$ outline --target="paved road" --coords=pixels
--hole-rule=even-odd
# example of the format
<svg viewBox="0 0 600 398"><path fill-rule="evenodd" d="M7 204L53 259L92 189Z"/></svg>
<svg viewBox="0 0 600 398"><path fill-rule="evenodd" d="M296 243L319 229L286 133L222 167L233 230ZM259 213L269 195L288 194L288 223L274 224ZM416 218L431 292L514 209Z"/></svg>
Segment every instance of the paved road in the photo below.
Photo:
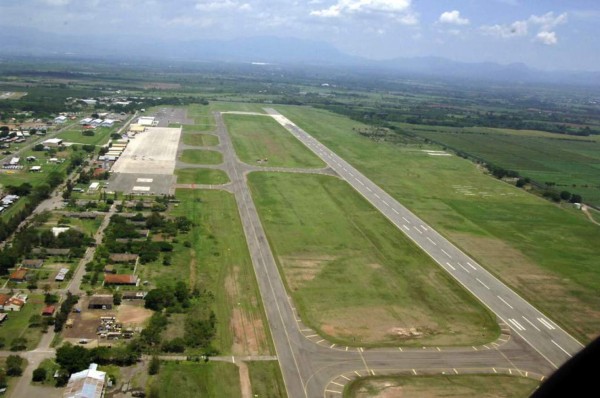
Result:
<svg viewBox="0 0 600 398"><path fill-rule="evenodd" d="M551 366L517 336L505 336L499 340L483 347L410 349L394 348L366 350L360 347L346 347L328 343L309 328L303 326L287 293L280 275L246 181L246 174L252 169L237 159L229 136L220 113L214 113L224 156L224 168L231 178L231 190L235 196L262 298L289 398L304 397L340 397L345 384L355 378L374 374L397 373L419 374L426 373L507 373L538 378L551 372Z"/></svg>
<svg viewBox="0 0 600 398"><path fill-rule="evenodd" d="M513 331L527 342L555 368L559 366L584 347L581 344L547 317L487 271L476 262L402 205L352 166L282 115L273 109L265 109L269 114L314 153L323 160L397 227L420 247L464 287L473 294L510 327Z"/></svg>

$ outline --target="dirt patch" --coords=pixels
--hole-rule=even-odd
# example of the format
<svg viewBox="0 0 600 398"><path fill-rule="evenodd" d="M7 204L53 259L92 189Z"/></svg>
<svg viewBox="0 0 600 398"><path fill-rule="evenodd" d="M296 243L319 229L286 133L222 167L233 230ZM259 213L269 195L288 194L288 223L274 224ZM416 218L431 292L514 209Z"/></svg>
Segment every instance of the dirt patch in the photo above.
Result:
<svg viewBox="0 0 600 398"><path fill-rule="evenodd" d="M226 277L224 285L227 293L234 305L230 322L230 326L233 336L232 354L236 355L257 355L262 354L266 343L266 332L261 318L237 305L241 297L238 281L240 271L239 267L235 266L232 273Z"/></svg>
<svg viewBox="0 0 600 398"><path fill-rule="evenodd" d="M282 265L288 286L293 290L298 290L314 279L318 275L328 262L335 260L335 257L331 256L283 256L278 258Z"/></svg>
<svg viewBox="0 0 600 398"><path fill-rule="evenodd" d="M191 290L195 288L196 287L197 273L196 251L194 250L189 250L191 260L189 266L189 285Z"/></svg>
<svg viewBox="0 0 600 398"><path fill-rule="evenodd" d="M153 312L150 310L143 307L143 302L141 299L139 303L135 303L123 302L119 307L117 313L117 321L121 323L126 327L135 327L144 325L147 320L152 316Z"/></svg>
<svg viewBox="0 0 600 398"><path fill-rule="evenodd" d="M63 331L63 336L66 340L71 339L84 339L93 340L98 338L97 329L100 323L100 317L105 316L115 316L118 314L113 310L92 310L88 309L89 297L82 297L76 305L75 308L81 309L81 313L70 313L68 319L68 320L72 321L72 327L65 327Z"/></svg>
<svg viewBox="0 0 600 398"><path fill-rule="evenodd" d="M391 306L381 307L365 307L359 308L355 307L325 312L319 315L319 319L326 319L327 323L320 324L320 329L328 335L349 340L357 343L364 342L374 343L381 342L405 341L411 339L418 339L431 334L440 327L435 323L431 321L431 317L419 313L413 308L404 308Z"/></svg>
<svg viewBox="0 0 600 398"><path fill-rule="evenodd" d="M240 380L241 390L241 398L252 398L252 391L250 378L249 374L249 370L245 362L239 362L238 364Z"/></svg>
<svg viewBox="0 0 600 398"><path fill-rule="evenodd" d="M541 307L544 312L551 314L555 318L584 334L586 329L579 326L600 319L600 310L577 298L574 293L578 291L579 287L570 281L542 268L530 260L520 251L497 239L480 237L471 235L454 233L451 239L461 248L476 258L485 258L484 265L491 271L499 275L504 282L518 291L527 300ZM587 334L589 339L595 338L597 334ZM595 329L587 326L588 330Z"/></svg>

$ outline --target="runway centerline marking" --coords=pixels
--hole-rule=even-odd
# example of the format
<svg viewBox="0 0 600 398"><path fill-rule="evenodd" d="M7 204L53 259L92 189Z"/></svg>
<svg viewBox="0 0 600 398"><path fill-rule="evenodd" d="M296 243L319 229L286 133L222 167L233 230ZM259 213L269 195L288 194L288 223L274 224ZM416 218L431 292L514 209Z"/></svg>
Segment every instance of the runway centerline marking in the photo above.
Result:
<svg viewBox="0 0 600 398"><path fill-rule="evenodd" d="M514 309L509 303L500 296L498 294L497 298L499 299L511 309Z"/></svg>
<svg viewBox="0 0 600 398"><path fill-rule="evenodd" d="M470 271L460 263L457 263L465 272L470 273Z"/></svg>
<svg viewBox="0 0 600 398"><path fill-rule="evenodd" d="M443 249L440 250L444 253L444 254L450 258L452 258L452 256Z"/></svg>
<svg viewBox="0 0 600 398"><path fill-rule="evenodd" d="M446 262L446 266L447 264L454 272L456 269L456 268L452 266L449 262Z"/></svg>
<svg viewBox="0 0 600 398"><path fill-rule="evenodd" d="M407 226L403 224L403 227L408 231L410 231L409 227L407 227Z"/></svg>
<svg viewBox="0 0 600 398"><path fill-rule="evenodd" d="M392 210L397 214L400 214L397 210L393 208Z"/></svg>
<svg viewBox="0 0 600 398"><path fill-rule="evenodd" d="M389 207L390 205L384 200L382 200L382 203L387 206Z"/></svg>
<svg viewBox="0 0 600 398"><path fill-rule="evenodd" d="M437 246L437 244L429 237L427 237L427 240L435 246Z"/></svg>
<svg viewBox="0 0 600 398"><path fill-rule="evenodd" d="M551 338L551 342L555 345L566 354L571 358L573 356L568 352L562 347L552 339Z"/></svg>
<svg viewBox="0 0 600 398"><path fill-rule="evenodd" d="M541 331L538 327L529 320L524 316L521 317L534 328L538 331Z"/></svg>
<svg viewBox="0 0 600 398"><path fill-rule="evenodd" d="M413 227L418 233L422 235L423 233L421 230L416 227Z"/></svg>
<svg viewBox="0 0 600 398"><path fill-rule="evenodd" d="M365 188L370 192L372 192L371 188L367 187Z"/></svg>
<svg viewBox="0 0 600 398"><path fill-rule="evenodd" d="M483 282L478 278L476 278L477 281L487 289L489 290L490 288Z"/></svg>
<svg viewBox="0 0 600 398"><path fill-rule="evenodd" d="M410 222L406 217L402 216L403 220L406 222L410 224Z"/></svg>

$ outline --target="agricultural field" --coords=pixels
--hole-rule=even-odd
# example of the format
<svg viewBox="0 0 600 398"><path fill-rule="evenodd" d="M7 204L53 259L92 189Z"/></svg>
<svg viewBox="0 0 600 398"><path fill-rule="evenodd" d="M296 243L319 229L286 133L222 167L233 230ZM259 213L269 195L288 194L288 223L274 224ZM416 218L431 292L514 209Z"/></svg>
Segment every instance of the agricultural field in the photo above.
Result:
<svg viewBox="0 0 600 398"><path fill-rule="evenodd" d="M186 168L184 169L176 169L175 173L177 176L177 182L181 184L224 184L229 182L229 179L227 175L224 171L216 169L190 168Z"/></svg>
<svg viewBox="0 0 600 398"><path fill-rule="evenodd" d="M207 191L178 189L175 196L182 202L172 213L173 217L184 215L192 219L196 226L187 236L181 236L173 253L172 265L167 267L159 264L143 266L141 271L144 278L163 283L176 279L185 281L201 291L210 291L213 296L212 306L218 321L214 345L223 355L266 355L272 353L272 343L258 288L234 198L228 193L220 191ZM190 242L189 248L184 245L185 240Z"/></svg>
<svg viewBox="0 0 600 398"><path fill-rule="evenodd" d="M264 398L286 398L287 396L285 386L278 361L253 361L251 362L246 362L249 372L253 396Z"/></svg>
<svg viewBox="0 0 600 398"><path fill-rule="evenodd" d="M426 397L433 398L441 397L448 398L499 398L528 397L538 387L538 382L531 379L505 375L455 375L451 376L418 376L374 377L358 379L347 385L344 391L344 398L378 398L391 397L414 398Z"/></svg>
<svg viewBox="0 0 600 398"><path fill-rule="evenodd" d="M219 144L219 139L217 136L209 134L191 133L186 133L184 132L183 137L183 143L187 145L198 146L215 146ZM185 131L188 126L184 126L184 130Z"/></svg>
<svg viewBox="0 0 600 398"><path fill-rule="evenodd" d="M222 362L211 362L203 364L184 362L180 363L172 362L162 362L160 372L152 383L153 389L157 388L159 397L197 398L241 397L238 369L236 365Z"/></svg>
<svg viewBox="0 0 600 398"><path fill-rule="evenodd" d="M312 153L275 121L271 117L262 116L234 115L230 114L224 117L237 154L240 159L248 164L278 167L324 167L325 165L317 156Z"/></svg>
<svg viewBox="0 0 600 398"><path fill-rule="evenodd" d="M597 294L600 283L597 260L600 256L600 247L597 243L599 234L598 226L588 221L583 214L566 205L561 207L487 175L471 162L454 156L430 156L422 150L441 148L416 145L392 145L372 141L357 134L353 129L364 128L362 124L326 111L300 107L281 107L277 109L353 165L505 282L584 343L596 337L600 326L600 298Z"/></svg>
<svg viewBox="0 0 600 398"><path fill-rule="evenodd" d="M180 161L187 163L194 164L202 164L206 165L219 164L223 162L223 157L221 153L216 151L200 149L196 150L192 149L186 149L181 153Z"/></svg>
<svg viewBox="0 0 600 398"><path fill-rule="evenodd" d="M495 317L453 280L426 255L346 183L329 176L262 173L253 173L248 176L252 192L277 261L282 270L288 288L305 323L338 344L367 346L386 345L472 345L483 344L497 337L499 332Z"/></svg>
<svg viewBox="0 0 600 398"><path fill-rule="evenodd" d="M483 132L467 131L446 128L441 130L433 126L427 129L421 126L412 130L415 134L454 149L485 160L503 168L517 171L523 176L528 177L541 184L548 182L554 183L559 191L564 190L582 195L586 203L600 207L600 183L598 179L600 172L600 136L582 137L575 137L546 133L509 131L497 129L487 129Z"/></svg>

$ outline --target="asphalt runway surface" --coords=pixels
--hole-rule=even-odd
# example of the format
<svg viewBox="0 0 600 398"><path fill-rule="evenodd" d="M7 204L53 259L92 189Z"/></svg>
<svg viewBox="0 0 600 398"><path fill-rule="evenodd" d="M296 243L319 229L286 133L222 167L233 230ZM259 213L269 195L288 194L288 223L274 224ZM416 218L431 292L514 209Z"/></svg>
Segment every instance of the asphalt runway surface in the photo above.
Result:
<svg viewBox="0 0 600 398"><path fill-rule="evenodd" d="M459 270L479 284L474 277L489 285L491 292L483 292L482 301L495 298L499 303L507 307L509 311L494 303L490 308L499 312L506 321L500 322L503 333L498 340L482 346L455 348L438 347L410 348L399 347L375 349L341 346L329 342L301 322L293 303L287 293L246 182L246 174L254 169L237 158L221 114L216 111L214 115L224 157L223 168L232 180L228 187L235 196L238 208L278 358L289 397L341 397L344 386L353 379L370 375L399 374L419 375L428 374L503 373L535 378L541 380L553 371L554 365L562 363L568 356L560 349L566 349L570 356L581 347L568 335L481 268L477 263L468 258L417 218L345 162L287 120L285 127L328 163L331 168L346 179L357 177L362 183L354 182L357 186L371 189L373 197L370 201L394 223L407 232L416 227L422 230L409 237L422 236L428 242L427 236L434 242L421 247L435 259L450 263L454 269L453 276L463 277ZM514 325L507 323L519 315L529 317L546 329L538 327L537 338L545 341L534 346L527 340L529 327L516 333L510 333L509 325L514 331ZM467 261L475 268L465 272L458 263L470 268ZM537 315L555 329L549 328L536 319ZM465 277L458 282L469 284L474 283ZM273 116L278 114L273 110L268 110ZM550 357L546 360L539 351ZM475 295L481 290L473 289ZM560 348L551 341L561 344ZM445 269L452 271L446 264Z"/></svg>

